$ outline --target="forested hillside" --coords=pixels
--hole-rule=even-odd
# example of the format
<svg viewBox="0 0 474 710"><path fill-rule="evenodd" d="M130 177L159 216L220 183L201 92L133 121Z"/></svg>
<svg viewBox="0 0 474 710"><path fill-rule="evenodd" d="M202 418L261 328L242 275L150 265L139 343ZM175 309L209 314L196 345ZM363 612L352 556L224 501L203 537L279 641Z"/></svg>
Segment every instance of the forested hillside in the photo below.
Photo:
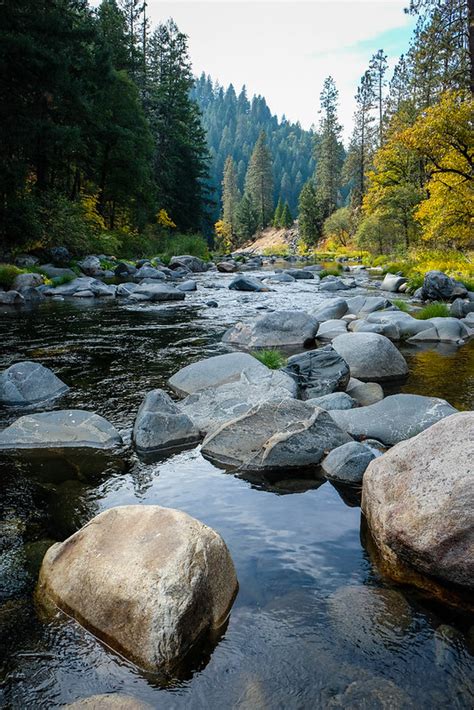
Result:
<svg viewBox="0 0 474 710"><path fill-rule="evenodd" d="M236 166L237 182L240 193L244 191L246 173L252 152L259 136L264 130L272 161L273 185L273 199L275 206L279 199L288 204L292 214L296 215L299 195L303 185L315 170L314 152L315 134L311 131L303 130L299 124L292 123L283 118L279 120L271 111L263 96L254 96L249 100L244 86L237 95L232 84L225 89L212 81L210 77L203 74L196 82L191 94L200 107L211 158L210 167L210 184L215 203L213 215L218 219L222 195L222 183L226 159L231 156Z"/></svg>

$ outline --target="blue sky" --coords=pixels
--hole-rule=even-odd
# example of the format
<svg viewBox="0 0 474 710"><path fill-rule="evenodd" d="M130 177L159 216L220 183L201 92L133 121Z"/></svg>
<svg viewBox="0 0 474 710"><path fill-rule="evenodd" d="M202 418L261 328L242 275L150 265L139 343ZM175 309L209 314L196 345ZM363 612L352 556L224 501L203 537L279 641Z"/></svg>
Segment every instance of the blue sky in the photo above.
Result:
<svg viewBox="0 0 474 710"><path fill-rule="evenodd" d="M172 17L189 37L189 46L194 72L199 75L203 70L225 86L232 82L237 91L245 83L249 95L256 93L265 96L271 110L280 117L283 113L292 121L300 121L305 129L318 122L319 94L325 77L331 73L340 91L340 120L344 127L345 140L349 138L355 105L354 96L360 77L367 67L372 54L382 47L389 56L389 75L401 53L407 50L415 19L402 12L410 0L292 0L262 0L257 2L229 0L202 1L198 0L148 0L148 9L153 25Z"/></svg>

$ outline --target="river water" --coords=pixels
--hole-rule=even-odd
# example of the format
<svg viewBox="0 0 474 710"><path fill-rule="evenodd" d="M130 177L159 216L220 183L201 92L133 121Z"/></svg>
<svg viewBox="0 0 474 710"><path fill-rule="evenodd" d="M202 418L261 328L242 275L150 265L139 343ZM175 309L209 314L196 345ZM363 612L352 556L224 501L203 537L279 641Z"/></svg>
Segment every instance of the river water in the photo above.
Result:
<svg viewBox="0 0 474 710"><path fill-rule="evenodd" d="M381 576L367 552L357 492L335 489L316 469L312 478L246 479L221 471L202 458L198 448L145 464L129 452L118 460L83 461L65 468L47 461L0 461L0 649L0 707L51 709L97 693L125 693L158 708L472 708L474 699L474 619L409 588L395 586ZM36 614L32 596L39 563L46 546L71 534L97 513L112 506L134 503L163 505L184 510L217 530L227 543L236 566L240 587L228 624L219 637L196 649L172 678L144 673L112 652L72 620L46 624ZM128 306L124 303L47 302L34 311L0 312L0 368L23 359L37 360L54 370L72 389L53 408L82 408L102 414L127 436L142 397L152 388L166 386L166 379L179 368L198 359L228 351L219 341L227 326L271 309L313 308L323 299L311 281L275 285L275 293L238 293L214 286L226 286L231 277L207 274L199 277L199 290L177 305ZM443 397L460 409L474 409L474 343L460 348L402 349L410 364L410 377L395 390ZM2 428L21 414L17 410L0 411ZM218 302L218 309L205 305L211 299Z"/></svg>

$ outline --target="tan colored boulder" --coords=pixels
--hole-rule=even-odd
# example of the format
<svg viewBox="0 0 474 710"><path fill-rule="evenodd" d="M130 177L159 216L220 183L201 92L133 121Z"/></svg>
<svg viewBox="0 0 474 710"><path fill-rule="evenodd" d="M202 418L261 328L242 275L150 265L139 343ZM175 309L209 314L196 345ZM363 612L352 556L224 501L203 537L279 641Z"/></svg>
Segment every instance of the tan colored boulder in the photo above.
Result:
<svg viewBox="0 0 474 710"><path fill-rule="evenodd" d="M69 614L114 649L146 669L170 668L181 658L204 632L218 628L225 622L238 588L234 565L224 541L215 531L183 512L158 506L132 505L112 508L98 515L68 539L49 548L42 563L36 595L42 608L51 614L59 608Z"/></svg>
<svg viewBox="0 0 474 710"><path fill-rule="evenodd" d="M399 570L404 567L444 583L453 583L463 590L474 589L474 412L462 412L446 417L413 438L398 444L382 456L373 460L365 472L363 482L362 509L366 517L374 543L383 562L384 569L400 580L403 576ZM410 581L424 586L417 575L412 575Z"/></svg>
<svg viewBox="0 0 474 710"><path fill-rule="evenodd" d="M112 694L100 694L87 697L61 707L70 710L152 710L152 706L144 702L123 694L116 693Z"/></svg>

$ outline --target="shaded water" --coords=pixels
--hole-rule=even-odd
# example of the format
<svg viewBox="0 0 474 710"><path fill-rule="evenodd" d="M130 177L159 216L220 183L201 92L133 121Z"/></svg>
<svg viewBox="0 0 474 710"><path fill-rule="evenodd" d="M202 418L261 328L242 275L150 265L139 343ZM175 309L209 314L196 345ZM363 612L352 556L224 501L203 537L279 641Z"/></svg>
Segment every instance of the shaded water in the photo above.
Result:
<svg viewBox="0 0 474 710"><path fill-rule="evenodd" d="M118 463L106 459L76 462L65 468L49 462L0 461L1 555L0 642L3 653L0 674L0 706L50 708L96 693L123 692L162 708L256 708L371 707L469 708L474 701L474 619L430 600L415 590L397 587L381 577L365 549L357 497L352 491L337 490L316 471L311 479L242 479L214 468L196 449L147 465L130 453ZM240 590L222 637L196 650L174 678L165 679L143 673L105 647L75 623L44 624L36 615L31 596L39 560L50 541L63 539L108 506L130 503L157 504L182 509L218 530L226 540L237 568ZM242 294L204 286L227 283L230 278L206 275L200 278L200 290L178 306L129 307L115 303L97 304L45 303L38 311L0 314L1 368L21 359L36 359L55 370L73 389L53 407L76 407L97 411L126 433L145 393L155 387L162 387L173 372L193 360L227 351L219 339L227 326L242 318L252 318L264 308L313 307L322 299L310 282L276 286L276 293ZM411 374L401 390L444 397L460 409L474 408L474 348L472 343L458 350L417 350L405 347ZM20 414L17 410L0 412L2 427ZM219 309L205 306L211 298L219 303Z"/></svg>

